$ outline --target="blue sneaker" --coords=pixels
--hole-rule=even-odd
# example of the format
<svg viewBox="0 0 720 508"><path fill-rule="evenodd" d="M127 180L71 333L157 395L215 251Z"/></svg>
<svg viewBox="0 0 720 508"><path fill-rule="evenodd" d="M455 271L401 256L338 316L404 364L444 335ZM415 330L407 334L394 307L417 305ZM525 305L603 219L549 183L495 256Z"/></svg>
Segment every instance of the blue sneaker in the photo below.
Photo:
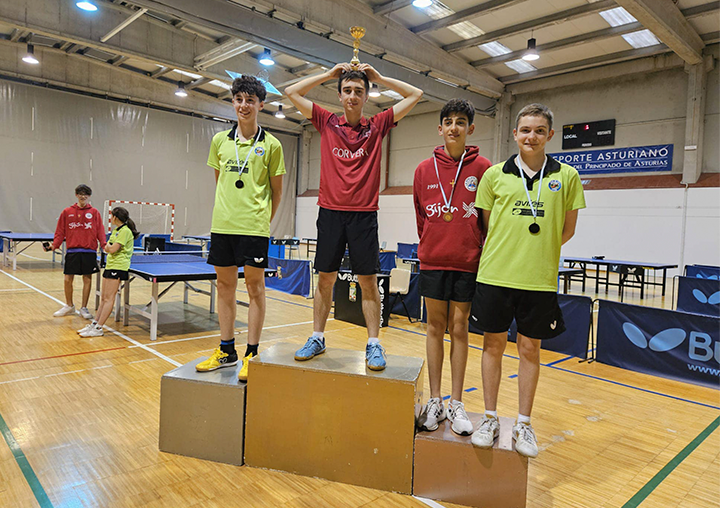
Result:
<svg viewBox="0 0 720 508"><path fill-rule="evenodd" d="M385 369L386 365L386 357L384 349L380 343L375 343L366 345L366 363L368 368L375 371L380 371Z"/></svg>
<svg viewBox="0 0 720 508"><path fill-rule="evenodd" d="M305 345L296 352L294 358L298 361L303 361L308 360L312 358L317 355L324 353L326 349L325 347L324 338L322 339L311 335L308 339Z"/></svg>

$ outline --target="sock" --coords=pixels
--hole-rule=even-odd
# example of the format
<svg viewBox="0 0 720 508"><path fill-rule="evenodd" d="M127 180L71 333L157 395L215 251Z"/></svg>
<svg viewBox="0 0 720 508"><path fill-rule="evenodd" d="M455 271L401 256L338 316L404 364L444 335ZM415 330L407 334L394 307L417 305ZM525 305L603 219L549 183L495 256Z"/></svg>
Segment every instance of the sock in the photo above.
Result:
<svg viewBox="0 0 720 508"><path fill-rule="evenodd" d="M225 353L230 354L235 352L235 342L234 337L233 339L226 341L222 341L221 339L221 343L220 347L221 351Z"/></svg>
<svg viewBox="0 0 720 508"><path fill-rule="evenodd" d="M312 335L314 337L316 337L324 341L324 332L322 332L314 331Z"/></svg>
<svg viewBox="0 0 720 508"><path fill-rule="evenodd" d="M379 344L379 338L369 338L368 340L368 344Z"/></svg>
<svg viewBox="0 0 720 508"><path fill-rule="evenodd" d="M518 414L517 421L518 424L524 423L525 424L530 425L531 416L525 416L527 415Z"/></svg>
<svg viewBox="0 0 720 508"><path fill-rule="evenodd" d="M254 357L258 355L258 349L259 345L253 345L247 344L246 351L244 357L246 357L250 354L252 353Z"/></svg>
<svg viewBox="0 0 720 508"><path fill-rule="evenodd" d="M487 410L485 410L484 414L487 416L492 417L497 419L497 410L491 410L493 411Z"/></svg>

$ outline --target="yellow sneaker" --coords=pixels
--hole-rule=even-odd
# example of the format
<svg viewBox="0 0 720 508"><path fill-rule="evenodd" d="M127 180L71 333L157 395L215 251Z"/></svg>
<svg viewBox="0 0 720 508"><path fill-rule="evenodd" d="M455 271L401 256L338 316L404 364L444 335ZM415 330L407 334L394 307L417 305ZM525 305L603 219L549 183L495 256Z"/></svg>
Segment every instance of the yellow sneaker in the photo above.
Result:
<svg viewBox="0 0 720 508"><path fill-rule="evenodd" d="M195 369L200 372L206 372L215 370L220 368L237 365L238 357L236 352L229 354L224 352L219 348L217 348L210 357L206 360L197 364Z"/></svg>
<svg viewBox="0 0 720 508"><path fill-rule="evenodd" d="M243 358L242 366L239 372L238 379L241 381L247 382L248 374L249 361L255 356L252 352Z"/></svg>

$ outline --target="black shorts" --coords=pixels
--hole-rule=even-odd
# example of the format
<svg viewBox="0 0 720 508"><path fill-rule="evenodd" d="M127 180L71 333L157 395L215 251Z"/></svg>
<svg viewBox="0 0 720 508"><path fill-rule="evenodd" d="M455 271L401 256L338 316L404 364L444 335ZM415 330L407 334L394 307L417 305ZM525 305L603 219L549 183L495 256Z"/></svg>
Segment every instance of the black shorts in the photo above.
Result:
<svg viewBox="0 0 720 508"><path fill-rule="evenodd" d="M109 269L106 268L103 273L103 278L110 279L114 279L121 280L125 281L129 279L129 274L127 270L123 270Z"/></svg>
<svg viewBox="0 0 720 508"><path fill-rule="evenodd" d="M347 246L349 253L352 272L358 275L372 275L380 272L377 212L360 212L340 211L325 209L321 207L318 214L317 225L318 234L315 267L320 272L338 272Z"/></svg>
<svg viewBox="0 0 720 508"><path fill-rule="evenodd" d="M490 285L482 283L477 283L471 313L471 323L481 330L491 333L502 333L508 330L514 318L517 324L518 333L533 339L549 339L555 337L566 330L556 292L522 290Z"/></svg>
<svg viewBox="0 0 720 508"><path fill-rule="evenodd" d="M98 272L99 268L97 260L97 254L89 252L68 252L65 256L63 273L67 275L90 275Z"/></svg>
<svg viewBox="0 0 720 508"><path fill-rule="evenodd" d="M260 268L268 268L268 254L269 238L258 236L211 233L211 241L207 263L214 266L224 267L237 266L237 267L250 266Z"/></svg>
<svg viewBox="0 0 720 508"><path fill-rule="evenodd" d="M466 302L471 302L475 293L476 273L446 270L420 270L419 291L422 297L445 301Z"/></svg>

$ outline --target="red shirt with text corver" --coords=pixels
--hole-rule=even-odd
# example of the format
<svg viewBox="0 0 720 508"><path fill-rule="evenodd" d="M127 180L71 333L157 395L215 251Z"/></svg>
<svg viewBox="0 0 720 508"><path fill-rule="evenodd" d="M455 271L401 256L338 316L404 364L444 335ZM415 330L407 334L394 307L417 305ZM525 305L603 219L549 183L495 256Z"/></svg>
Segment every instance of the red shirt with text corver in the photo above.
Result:
<svg viewBox="0 0 720 508"><path fill-rule="evenodd" d="M479 155L478 146L467 146L465 155L460 173L457 178L449 209L445 204L439 185L442 185L446 197L450 199L459 163L447 154L443 146L435 147L434 154L437 161L438 172L435 171L435 165L432 157L421 162L415 171L413 193L419 241L418 252L421 270L443 270L469 272L477 272L484 236L480 226L481 222L479 210L475 208L475 201L477 186L484 173L491 165L489 160ZM453 217L449 223L442 218L445 212L451 212Z"/></svg>
<svg viewBox="0 0 720 508"><path fill-rule="evenodd" d="M378 211L382 148L382 140L394 126L394 116L392 108L375 115L369 119L362 117L359 123L353 127L347 123L345 116L338 116L313 103L312 122L321 135L321 169L318 204L322 208L341 211Z"/></svg>
<svg viewBox="0 0 720 508"><path fill-rule="evenodd" d="M67 250L76 249L97 250L98 242L102 248L106 243L106 237L99 211L90 205L81 209L77 203L63 210L58 220L54 237L53 245L53 249L58 249L62 244L65 239Z"/></svg>

